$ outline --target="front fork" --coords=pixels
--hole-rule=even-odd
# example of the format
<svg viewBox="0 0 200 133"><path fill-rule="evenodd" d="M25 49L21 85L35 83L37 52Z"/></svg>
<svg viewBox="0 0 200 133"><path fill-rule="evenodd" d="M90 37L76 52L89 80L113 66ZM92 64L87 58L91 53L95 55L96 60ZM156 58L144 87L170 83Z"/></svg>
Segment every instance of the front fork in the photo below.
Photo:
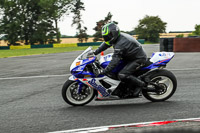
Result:
<svg viewBox="0 0 200 133"><path fill-rule="evenodd" d="M80 94L83 88L84 84L83 82L82 84L82 82L77 79L79 78L75 78L73 75L69 77L69 80L76 81L78 83L77 94Z"/></svg>
<svg viewBox="0 0 200 133"><path fill-rule="evenodd" d="M75 82L78 82L78 85L77 94L80 94L81 93L84 86L84 84L78 80Z"/></svg>

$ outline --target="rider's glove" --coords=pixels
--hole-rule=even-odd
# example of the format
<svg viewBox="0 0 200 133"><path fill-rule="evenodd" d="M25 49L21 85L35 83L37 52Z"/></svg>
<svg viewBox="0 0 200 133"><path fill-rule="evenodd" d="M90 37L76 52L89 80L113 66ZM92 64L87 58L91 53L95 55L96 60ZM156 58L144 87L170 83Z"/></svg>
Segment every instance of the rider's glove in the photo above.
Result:
<svg viewBox="0 0 200 133"><path fill-rule="evenodd" d="M105 70L103 69L99 69L95 72L94 73L96 76L97 77L100 75L105 75Z"/></svg>
<svg viewBox="0 0 200 133"><path fill-rule="evenodd" d="M99 72L98 76L99 75L105 75L105 70L104 69L100 69Z"/></svg>

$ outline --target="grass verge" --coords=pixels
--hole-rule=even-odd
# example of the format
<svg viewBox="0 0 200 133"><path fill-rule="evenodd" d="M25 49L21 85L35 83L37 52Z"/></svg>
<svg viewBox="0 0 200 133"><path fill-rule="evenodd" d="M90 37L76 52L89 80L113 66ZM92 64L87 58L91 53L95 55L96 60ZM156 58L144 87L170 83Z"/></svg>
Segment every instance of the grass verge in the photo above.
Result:
<svg viewBox="0 0 200 133"><path fill-rule="evenodd" d="M88 46L83 46L85 47L70 47L54 48L45 48L29 49L24 49L8 50L0 50L0 58L14 57L19 56L37 55L44 54L57 53L70 52L75 51L86 50L84 49L88 48ZM98 46L93 46L94 49L98 48L96 47Z"/></svg>

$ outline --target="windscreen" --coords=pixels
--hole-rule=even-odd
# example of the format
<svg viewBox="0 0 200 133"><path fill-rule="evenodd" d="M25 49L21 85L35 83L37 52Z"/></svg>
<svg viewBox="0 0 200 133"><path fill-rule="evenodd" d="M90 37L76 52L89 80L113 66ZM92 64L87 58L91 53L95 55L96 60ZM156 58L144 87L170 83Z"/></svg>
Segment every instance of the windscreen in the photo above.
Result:
<svg viewBox="0 0 200 133"><path fill-rule="evenodd" d="M92 47L88 47L79 57L78 59L81 60L87 59L88 53L92 52Z"/></svg>

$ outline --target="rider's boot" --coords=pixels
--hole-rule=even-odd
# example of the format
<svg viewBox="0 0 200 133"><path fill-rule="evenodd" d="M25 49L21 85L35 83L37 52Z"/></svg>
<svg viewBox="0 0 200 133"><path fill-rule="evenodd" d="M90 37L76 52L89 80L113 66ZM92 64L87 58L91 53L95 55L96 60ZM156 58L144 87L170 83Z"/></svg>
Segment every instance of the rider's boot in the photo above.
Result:
<svg viewBox="0 0 200 133"><path fill-rule="evenodd" d="M120 98L117 96L113 96L111 95L106 97L102 96L102 95L98 90L98 95L95 100L97 101L106 100L116 100Z"/></svg>
<svg viewBox="0 0 200 133"><path fill-rule="evenodd" d="M146 83L139 79L139 78L132 76L134 75L130 75L126 78L128 78L130 83L132 84L130 85L137 86L134 90L133 95L133 97L139 97L140 95L140 91L141 93L142 88L146 86Z"/></svg>

